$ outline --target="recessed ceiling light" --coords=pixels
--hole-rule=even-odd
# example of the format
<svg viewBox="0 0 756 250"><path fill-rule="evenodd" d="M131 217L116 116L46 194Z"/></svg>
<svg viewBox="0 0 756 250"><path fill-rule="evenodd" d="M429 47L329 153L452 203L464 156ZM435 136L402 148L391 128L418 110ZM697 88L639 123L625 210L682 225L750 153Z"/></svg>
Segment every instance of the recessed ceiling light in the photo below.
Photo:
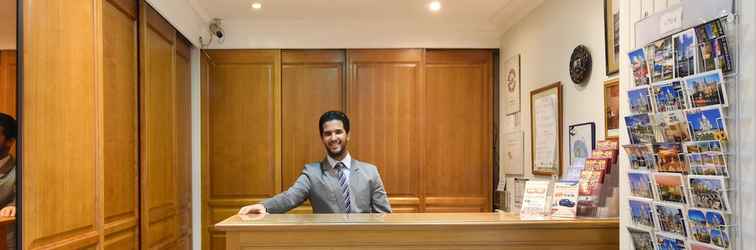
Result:
<svg viewBox="0 0 756 250"><path fill-rule="evenodd" d="M262 4L258 2L254 2L252 5L252 8L256 10L261 9L262 5Z"/></svg>
<svg viewBox="0 0 756 250"><path fill-rule="evenodd" d="M442 7L440 2L438 1L434 1L429 4L429 9L434 12L436 12L440 10L441 8Z"/></svg>

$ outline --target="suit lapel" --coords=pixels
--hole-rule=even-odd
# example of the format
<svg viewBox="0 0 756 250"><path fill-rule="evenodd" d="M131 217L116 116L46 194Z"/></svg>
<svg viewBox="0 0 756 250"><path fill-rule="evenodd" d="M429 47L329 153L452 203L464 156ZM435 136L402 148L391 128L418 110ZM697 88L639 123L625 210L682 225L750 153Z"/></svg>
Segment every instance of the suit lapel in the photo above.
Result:
<svg viewBox="0 0 756 250"><path fill-rule="evenodd" d="M329 176L329 172L332 168L329 163L326 157L321 162L320 164L322 172L321 171L322 174L320 179L323 184L328 187L330 192L335 192L339 189L338 187L338 183L336 179Z"/></svg>

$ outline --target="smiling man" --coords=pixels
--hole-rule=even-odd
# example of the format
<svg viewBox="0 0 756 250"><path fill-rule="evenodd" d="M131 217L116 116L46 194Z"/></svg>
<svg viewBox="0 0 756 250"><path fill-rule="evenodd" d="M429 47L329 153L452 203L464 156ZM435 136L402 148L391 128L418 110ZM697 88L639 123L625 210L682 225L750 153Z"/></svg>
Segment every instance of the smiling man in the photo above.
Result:
<svg viewBox="0 0 756 250"><path fill-rule="evenodd" d="M239 214L276 213L284 213L300 205L309 198L314 213L391 213L391 208L383 184L377 169L374 165L353 159L347 149L349 139L350 125L348 117L344 113L337 111L329 111L320 116L319 123L320 138L327 152L326 158L319 162L306 164L296 182L286 191L266 200L262 203L246 206L240 209Z"/></svg>

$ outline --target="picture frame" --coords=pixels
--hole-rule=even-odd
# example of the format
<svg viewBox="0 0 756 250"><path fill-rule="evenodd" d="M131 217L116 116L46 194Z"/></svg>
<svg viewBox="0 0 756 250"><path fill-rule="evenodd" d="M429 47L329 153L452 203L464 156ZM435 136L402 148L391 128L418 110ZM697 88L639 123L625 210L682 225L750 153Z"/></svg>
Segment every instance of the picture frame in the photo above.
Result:
<svg viewBox="0 0 756 250"><path fill-rule="evenodd" d="M562 140L563 136L562 127L563 116L562 111L563 106L562 101L562 86L561 82L556 82L531 91L530 96L531 142L531 167L533 175L560 176L563 167L562 158Z"/></svg>
<svg viewBox="0 0 756 250"><path fill-rule="evenodd" d="M609 139L618 139L619 137L620 110L619 105L619 78L614 78L604 82L604 120L605 124L604 129L604 138Z"/></svg>
<svg viewBox="0 0 756 250"><path fill-rule="evenodd" d="M595 123L591 122L587 122L578 124L570 125L568 129L569 151L569 161L570 165L574 164L577 159L580 158L586 159L591 157L591 152L596 148L595 127Z"/></svg>
<svg viewBox="0 0 756 250"><path fill-rule="evenodd" d="M608 76L619 72L619 0L604 0L605 46L606 75Z"/></svg>
<svg viewBox="0 0 756 250"><path fill-rule="evenodd" d="M520 88L521 86L520 53L506 60L503 64L502 79L502 86L501 90L504 103L504 114L508 115L520 112Z"/></svg>

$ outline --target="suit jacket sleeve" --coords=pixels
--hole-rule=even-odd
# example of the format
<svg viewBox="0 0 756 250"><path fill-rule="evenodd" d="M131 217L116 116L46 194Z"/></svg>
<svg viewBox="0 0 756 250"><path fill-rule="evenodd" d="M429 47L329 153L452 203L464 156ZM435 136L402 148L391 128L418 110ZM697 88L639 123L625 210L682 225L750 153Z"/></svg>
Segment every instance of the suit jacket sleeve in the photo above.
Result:
<svg viewBox="0 0 756 250"><path fill-rule="evenodd" d="M381 178L376 168L375 173L375 178L372 182L372 190L371 194L372 198L371 207L371 213L391 213L392 211L390 204L387 197L387 194L384 188Z"/></svg>
<svg viewBox="0 0 756 250"><path fill-rule="evenodd" d="M297 207L303 203L308 198L311 187L309 178L308 177L303 170L302 174L298 178L294 184L286 191L278 194L271 198L264 201L263 203L268 213L285 213L292 209Z"/></svg>

